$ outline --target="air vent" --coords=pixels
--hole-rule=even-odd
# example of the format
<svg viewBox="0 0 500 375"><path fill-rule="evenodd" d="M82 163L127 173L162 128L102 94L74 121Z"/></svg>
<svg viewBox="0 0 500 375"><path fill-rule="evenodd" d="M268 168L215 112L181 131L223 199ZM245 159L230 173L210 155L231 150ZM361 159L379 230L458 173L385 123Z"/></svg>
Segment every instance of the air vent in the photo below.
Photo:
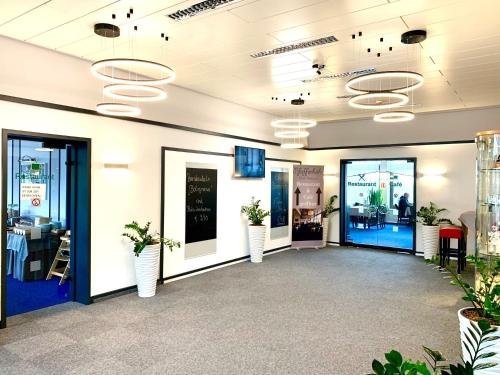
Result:
<svg viewBox="0 0 500 375"><path fill-rule="evenodd" d="M301 81L304 83L309 83L327 80L349 77L356 75L362 75L376 72L376 68L368 68L366 69L354 70L346 72L326 75L322 75L311 79L307 79Z"/></svg>
<svg viewBox="0 0 500 375"><path fill-rule="evenodd" d="M339 41L334 35L326 37L294 44L292 44L272 49L251 54L250 56L254 58L260 58L265 57L271 55L275 55L290 52L296 50L314 47L332 43Z"/></svg>
<svg viewBox="0 0 500 375"><path fill-rule="evenodd" d="M176 21L181 21L186 19L200 14L207 11L212 10L241 1L242 0L207 0L195 4L189 7L172 13L166 16Z"/></svg>

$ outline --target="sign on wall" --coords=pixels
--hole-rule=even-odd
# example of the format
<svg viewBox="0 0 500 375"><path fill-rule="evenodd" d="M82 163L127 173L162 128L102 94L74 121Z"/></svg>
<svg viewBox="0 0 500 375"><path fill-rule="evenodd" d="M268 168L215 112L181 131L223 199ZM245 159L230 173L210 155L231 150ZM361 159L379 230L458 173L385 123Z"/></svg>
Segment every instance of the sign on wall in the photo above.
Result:
<svg viewBox="0 0 500 375"><path fill-rule="evenodd" d="M186 258L190 258L215 253L216 249L215 240L217 236L217 169L205 168L194 168L192 164L189 164L186 169L186 197L185 230Z"/></svg>
<svg viewBox="0 0 500 375"><path fill-rule="evenodd" d="M21 200L27 200L32 201L33 199L44 200L45 200L46 196L46 184L30 183L21 183L20 186L21 190L20 194L21 196Z"/></svg>
<svg viewBox="0 0 500 375"><path fill-rule="evenodd" d="M324 200L323 195L324 186L323 179L324 166L295 165L293 171L293 217L292 240L292 247L309 247L322 246L322 232L323 232L321 215Z"/></svg>
<svg viewBox="0 0 500 375"><path fill-rule="evenodd" d="M288 186L289 173L281 171L271 171L271 228L287 226L289 222L288 207L288 194L289 184Z"/></svg>

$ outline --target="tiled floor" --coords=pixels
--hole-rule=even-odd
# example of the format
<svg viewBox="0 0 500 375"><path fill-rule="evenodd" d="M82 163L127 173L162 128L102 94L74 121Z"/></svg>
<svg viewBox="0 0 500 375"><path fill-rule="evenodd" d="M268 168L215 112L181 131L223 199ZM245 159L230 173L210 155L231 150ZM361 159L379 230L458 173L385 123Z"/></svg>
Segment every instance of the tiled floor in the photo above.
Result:
<svg viewBox="0 0 500 375"><path fill-rule="evenodd" d="M464 305L459 291L420 258L377 251L331 248L323 250L291 250L266 257L262 264L243 263L182 280L160 287L155 298L140 299L133 293L85 306L70 303L14 317L8 320L9 328L0 331L0 375L125 374L329 374L353 375L369 373L372 358L382 358L385 351L396 348L412 358L421 357L421 344L442 350L450 359L458 359L459 353L457 310Z"/></svg>

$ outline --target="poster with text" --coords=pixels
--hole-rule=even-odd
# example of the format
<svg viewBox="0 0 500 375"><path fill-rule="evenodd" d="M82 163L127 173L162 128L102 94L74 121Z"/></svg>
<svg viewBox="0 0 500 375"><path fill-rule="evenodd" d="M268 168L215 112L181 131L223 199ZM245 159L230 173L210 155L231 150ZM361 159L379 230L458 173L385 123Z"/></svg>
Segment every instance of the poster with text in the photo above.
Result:
<svg viewBox="0 0 500 375"><path fill-rule="evenodd" d="M323 195L324 188L323 181L324 166L299 165L295 165L293 171L293 208L292 247L298 248L322 246L322 232L323 232L321 215L324 200Z"/></svg>
<svg viewBox="0 0 500 375"><path fill-rule="evenodd" d="M191 258L215 253L216 247L215 240L217 236L217 169L205 168L194 168L189 164L186 169L186 201L185 224L185 237L186 251L185 258Z"/></svg>

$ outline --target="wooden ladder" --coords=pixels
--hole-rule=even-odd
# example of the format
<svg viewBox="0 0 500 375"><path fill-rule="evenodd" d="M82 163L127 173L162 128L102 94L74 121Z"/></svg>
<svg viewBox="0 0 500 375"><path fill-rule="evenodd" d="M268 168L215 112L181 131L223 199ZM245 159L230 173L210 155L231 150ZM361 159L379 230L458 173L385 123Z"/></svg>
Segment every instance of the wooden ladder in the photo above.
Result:
<svg viewBox="0 0 500 375"><path fill-rule="evenodd" d="M55 275L61 277L59 284L60 285L64 284L65 280L69 276L70 268L70 239L68 231L65 236L60 237L61 243L59 247L50 269L47 276L46 280L50 280L54 274ZM64 267L57 268L59 262L64 262L66 263Z"/></svg>

